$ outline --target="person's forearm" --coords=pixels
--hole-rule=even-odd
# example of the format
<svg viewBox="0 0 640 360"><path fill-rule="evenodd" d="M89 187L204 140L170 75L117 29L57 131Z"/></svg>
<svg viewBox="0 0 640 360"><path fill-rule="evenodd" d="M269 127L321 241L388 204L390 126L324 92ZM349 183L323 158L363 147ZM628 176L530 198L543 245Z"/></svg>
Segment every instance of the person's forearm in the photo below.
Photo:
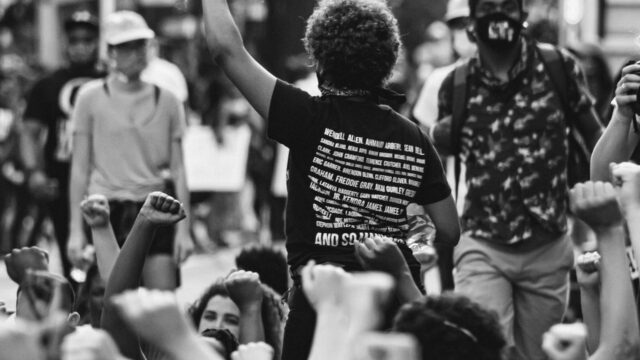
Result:
<svg viewBox="0 0 640 360"><path fill-rule="evenodd" d="M147 252L152 242L152 237L156 227L143 216L138 215L130 232L117 258L106 286L104 298L104 306L101 321L101 327L111 335L121 351L123 355L135 360L142 358L137 336L129 329L118 315L114 306L111 302L112 297L126 290L137 288L144 264Z"/></svg>
<svg viewBox="0 0 640 360"><path fill-rule="evenodd" d="M395 276L396 282L396 290L398 298L401 304L402 304L418 299L423 296L423 295L416 284L410 272L408 270L404 272Z"/></svg>
<svg viewBox="0 0 640 360"><path fill-rule="evenodd" d="M308 360L344 360L347 358L348 336L348 323L346 315L342 313L340 309L327 309L318 313L314 335Z"/></svg>
<svg viewBox="0 0 640 360"><path fill-rule="evenodd" d="M215 56L218 61L232 58L237 54L244 51L243 41L239 30L236 25L230 11L226 0L210 0L203 1L204 21L208 36L207 39L210 46L215 52Z"/></svg>
<svg viewBox="0 0 640 360"><path fill-rule="evenodd" d="M82 229L83 222L80 205L87 192L89 177L89 150L90 152L89 140L87 136L76 136L74 139L74 150L72 158L71 175L69 187L70 223L70 234L82 234L83 228Z"/></svg>
<svg viewBox="0 0 640 360"><path fill-rule="evenodd" d="M37 140L37 131L25 125L20 132L20 148L21 160L25 169L30 171L41 170L43 162L42 157L42 150L41 152Z"/></svg>
<svg viewBox="0 0 640 360"><path fill-rule="evenodd" d="M178 235L184 235L189 233L191 219L190 214L190 195L188 190L185 171L184 167L182 163L175 169L174 180L177 199L183 204L183 206L186 216L184 220L179 222L176 226Z"/></svg>
<svg viewBox="0 0 640 360"><path fill-rule="evenodd" d="M109 223L106 227L95 227L91 229L93 241L96 251L97 266L101 277L105 283L108 281L109 277L120 251L113 229Z"/></svg>
<svg viewBox="0 0 640 360"><path fill-rule="evenodd" d="M600 333L601 322L600 319L600 307L599 292L594 289L582 289L581 287L580 292L581 308L583 316L583 320L588 330L587 344L587 349L590 354L594 352L598 348Z"/></svg>
<svg viewBox="0 0 640 360"><path fill-rule="evenodd" d="M246 344L252 342L265 341L264 327L262 319L261 302L247 306L243 306L240 310L239 337L239 344Z"/></svg>
<svg viewBox="0 0 640 360"><path fill-rule="evenodd" d="M615 163L628 161L631 154L638 142L638 136L633 131L631 127L631 119L624 117L616 109L610 122L594 149L591 158L591 168L590 173L592 181L610 181L609 164L613 162Z"/></svg>
<svg viewBox="0 0 640 360"><path fill-rule="evenodd" d="M640 339L638 324L637 312L634 302L633 294L628 266L626 258L624 242L624 232L621 225L609 228L596 230L599 246L598 250L601 255L601 289L600 302L601 316L600 343L598 349L594 355L595 359L623 359L622 355L628 354L635 349Z"/></svg>
<svg viewBox="0 0 640 360"><path fill-rule="evenodd" d="M640 221L637 220L640 219L640 205L631 205L626 207L626 218L631 220L626 222L627 226L631 244L636 262L640 265Z"/></svg>

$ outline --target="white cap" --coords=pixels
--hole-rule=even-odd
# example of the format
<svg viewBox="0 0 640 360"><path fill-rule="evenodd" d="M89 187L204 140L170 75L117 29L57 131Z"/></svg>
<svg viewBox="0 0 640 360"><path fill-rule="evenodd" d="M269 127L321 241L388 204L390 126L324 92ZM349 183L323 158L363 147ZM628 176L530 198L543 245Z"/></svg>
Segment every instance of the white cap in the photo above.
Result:
<svg viewBox="0 0 640 360"><path fill-rule="evenodd" d="M105 40L108 45L116 45L136 40L151 39L155 37L155 33L151 30L142 16L137 13L130 11L118 11L108 15L104 23L103 32Z"/></svg>
<svg viewBox="0 0 640 360"><path fill-rule="evenodd" d="M457 18L470 17L470 9L468 4L468 0L449 0L444 20L448 22Z"/></svg>

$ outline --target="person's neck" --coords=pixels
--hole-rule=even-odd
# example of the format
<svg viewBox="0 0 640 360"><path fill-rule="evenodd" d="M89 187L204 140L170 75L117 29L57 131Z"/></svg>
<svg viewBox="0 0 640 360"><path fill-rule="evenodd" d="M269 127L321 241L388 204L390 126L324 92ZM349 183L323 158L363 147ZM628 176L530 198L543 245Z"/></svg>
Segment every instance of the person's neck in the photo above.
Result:
<svg viewBox="0 0 640 360"><path fill-rule="evenodd" d="M139 75L134 77L128 77L121 73L114 72L110 76L110 81L117 89L125 91L135 91L139 90L143 88L144 84Z"/></svg>
<svg viewBox="0 0 640 360"><path fill-rule="evenodd" d="M496 51L479 42L478 44L479 52L483 66L493 74L494 76L503 81L507 81L509 78L509 72L515 63L519 60L521 51L522 39L520 39L517 44L511 49L504 51Z"/></svg>

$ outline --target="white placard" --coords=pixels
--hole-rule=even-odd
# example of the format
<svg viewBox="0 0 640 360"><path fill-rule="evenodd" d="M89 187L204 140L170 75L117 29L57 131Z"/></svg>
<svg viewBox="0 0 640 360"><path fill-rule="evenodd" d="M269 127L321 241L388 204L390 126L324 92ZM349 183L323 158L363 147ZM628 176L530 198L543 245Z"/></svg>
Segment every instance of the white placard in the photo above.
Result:
<svg viewBox="0 0 640 360"><path fill-rule="evenodd" d="M240 191L246 180L246 172L251 133L249 126L245 124L238 126L228 126L222 129L223 143L219 144L215 138L213 130L208 126L194 125L188 127L183 140L183 147L188 189L192 191L204 191L231 192Z"/></svg>

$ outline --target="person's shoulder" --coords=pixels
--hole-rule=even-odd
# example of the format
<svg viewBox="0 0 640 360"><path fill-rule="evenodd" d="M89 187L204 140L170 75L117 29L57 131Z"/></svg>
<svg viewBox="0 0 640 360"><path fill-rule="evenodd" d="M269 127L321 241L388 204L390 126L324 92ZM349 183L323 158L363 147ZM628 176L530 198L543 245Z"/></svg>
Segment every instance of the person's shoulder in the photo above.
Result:
<svg viewBox="0 0 640 360"><path fill-rule="evenodd" d="M535 46L538 51L537 51L540 56L544 56L543 53L545 52L549 52L553 51L559 54L560 58L565 65L566 66L572 66L578 63L576 56L567 49L567 48L553 44L540 42L536 42L533 46Z"/></svg>
<svg viewBox="0 0 640 360"><path fill-rule="evenodd" d="M104 79L92 79L83 84L78 91L78 100L91 98L99 95L106 92L104 88L105 81Z"/></svg>

